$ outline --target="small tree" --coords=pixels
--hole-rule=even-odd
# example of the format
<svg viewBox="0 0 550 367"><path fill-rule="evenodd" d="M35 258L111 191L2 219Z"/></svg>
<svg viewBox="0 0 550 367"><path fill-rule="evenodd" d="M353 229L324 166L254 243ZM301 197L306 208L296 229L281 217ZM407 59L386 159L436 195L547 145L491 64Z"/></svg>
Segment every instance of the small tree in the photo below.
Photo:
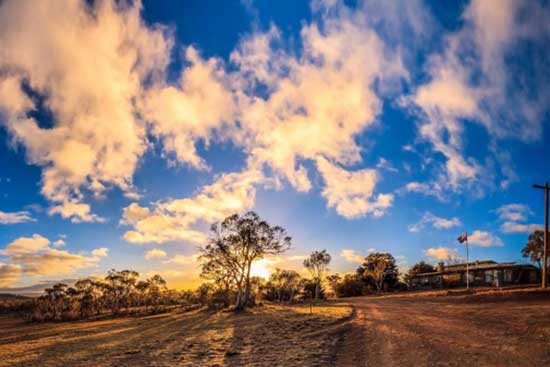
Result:
<svg viewBox="0 0 550 367"><path fill-rule="evenodd" d="M320 251L315 251L310 254L309 258L304 260L303 265L307 268L310 273L315 284L314 298L317 299L319 298L319 294L322 281L325 275L328 270L328 265L331 260L331 255L325 250Z"/></svg>
<svg viewBox="0 0 550 367"><path fill-rule="evenodd" d="M279 302L287 301L292 302L297 293L300 291L301 285L301 278L297 271L291 270L286 270L276 269L271 275L264 287L266 291L266 299Z"/></svg>
<svg viewBox="0 0 550 367"><path fill-rule="evenodd" d="M398 281L398 271L396 266L394 257L388 253L371 253L365 258L365 262L357 270L358 274L362 275L367 283L372 282L379 293L384 288L384 284L390 286L394 286Z"/></svg>
<svg viewBox="0 0 550 367"><path fill-rule="evenodd" d="M409 288L412 286L412 279L418 274L433 272L435 271L435 268L430 264L423 261L419 261L421 262L417 263L411 267L405 275L404 278L405 282Z"/></svg>
<svg viewBox="0 0 550 367"><path fill-rule="evenodd" d="M336 296L339 297L350 297L361 296L367 293L367 286L361 276L357 274L347 274L342 278L334 276L329 280Z"/></svg>
<svg viewBox="0 0 550 367"><path fill-rule="evenodd" d="M253 262L262 258L267 255L279 254L287 250L291 245L291 239L283 228L276 226L271 226L263 220L254 212L249 212L242 216L235 214L226 218L223 222L214 224L211 229L212 234L208 243L202 250L201 258L203 275L207 277L211 274L221 272L226 272L228 276L232 278L237 291L237 295L235 303L235 310L243 310L249 302L251 293L251 267Z"/></svg>

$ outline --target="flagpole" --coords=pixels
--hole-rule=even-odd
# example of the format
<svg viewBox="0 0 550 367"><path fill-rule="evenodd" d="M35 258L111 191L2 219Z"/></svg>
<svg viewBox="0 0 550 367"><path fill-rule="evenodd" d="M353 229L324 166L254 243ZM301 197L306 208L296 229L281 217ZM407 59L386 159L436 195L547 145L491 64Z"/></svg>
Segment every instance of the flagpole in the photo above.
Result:
<svg viewBox="0 0 550 367"><path fill-rule="evenodd" d="M466 240L466 246L467 254L466 271L466 277L467 289L469 289L469 245L467 237Z"/></svg>

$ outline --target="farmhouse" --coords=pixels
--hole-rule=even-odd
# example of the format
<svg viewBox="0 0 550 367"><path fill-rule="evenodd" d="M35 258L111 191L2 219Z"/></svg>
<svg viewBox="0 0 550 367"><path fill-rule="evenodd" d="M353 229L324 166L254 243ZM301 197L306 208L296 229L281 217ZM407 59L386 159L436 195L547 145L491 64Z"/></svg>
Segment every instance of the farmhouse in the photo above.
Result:
<svg viewBox="0 0 550 367"><path fill-rule="evenodd" d="M475 286L494 286L498 287L506 285L537 283L540 278L539 269L531 265L526 264L506 263L498 263L494 261L477 261L469 263L469 275L470 285ZM446 265L439 263L435 272L421 273L413 277L412 282L413 288L446 288L457 287L466 285L466 264Z"/></svg>

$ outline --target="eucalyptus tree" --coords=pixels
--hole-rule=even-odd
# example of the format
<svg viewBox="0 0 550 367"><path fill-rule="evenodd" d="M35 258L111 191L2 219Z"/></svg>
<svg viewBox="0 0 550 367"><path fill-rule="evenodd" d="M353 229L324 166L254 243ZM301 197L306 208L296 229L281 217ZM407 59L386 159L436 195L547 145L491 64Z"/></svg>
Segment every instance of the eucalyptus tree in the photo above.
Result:
<svg viewBox="0 0 550 367"><path fill-rule="evenodd" d="M115 269L111 269L105 278L104 286L105 288L105 294L107 302L111 307L111 311L115 316L119 313L122 307L128 307L131 303L131 299L134 294L137 281L139 274L138 272L130 270L116 271Z"/></svg>
<svg viewBox="0 0 550 367"><path fill-rule="evenodd" d="M320 251L315 251L310 254L310 256L303 261L303 264L310 273L313 279L315 286L314 298L317 299L319 298L321 284L325 275L328 271L328 266L331 260L331 255L325 250Z"/></svg>
<svg viewBox="0 0 550 367"><path fill-rule="evenodd" d="M390 287L395 285L398 281L398 275L399 275L395 259L390 253L379 253L375 252L368 255L365 259L364 263L357 269L357 273L362 276L367 283L372 282L379 293L383 289L385 284Z"/></svg>
<svg viewBox="0 0 550 367"><path fill-rule="evenodd" d="M241 310L247 307L251 293L251 268L253 263L267 255L279 254L291 247L291 239L283 228L279 226L272 226L262 219L255 212L249 212L243 215L234 214L226 218L220 223L213 224L211 228L211 235L208 242L201 251L200 259L202 268L202 274L207 278L215 272L222 272L231 278L237 293L235 304L235 310Z"/></svg>

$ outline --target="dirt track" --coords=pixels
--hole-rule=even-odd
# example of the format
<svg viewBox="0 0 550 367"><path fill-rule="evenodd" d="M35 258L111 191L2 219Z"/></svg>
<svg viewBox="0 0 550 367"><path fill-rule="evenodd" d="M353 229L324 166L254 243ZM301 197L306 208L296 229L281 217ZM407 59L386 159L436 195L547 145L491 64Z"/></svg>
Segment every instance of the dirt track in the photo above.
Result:
<svg viewBox="0 0 550 367"><path fill-rule="evenodd" d="M548 366L550 362L550 297L542 296L506 300L477 297L406 297L360 298L350 299L350 303L356 307L356 316L350 332L340 348L337 361L340 366Z"/></svg>

